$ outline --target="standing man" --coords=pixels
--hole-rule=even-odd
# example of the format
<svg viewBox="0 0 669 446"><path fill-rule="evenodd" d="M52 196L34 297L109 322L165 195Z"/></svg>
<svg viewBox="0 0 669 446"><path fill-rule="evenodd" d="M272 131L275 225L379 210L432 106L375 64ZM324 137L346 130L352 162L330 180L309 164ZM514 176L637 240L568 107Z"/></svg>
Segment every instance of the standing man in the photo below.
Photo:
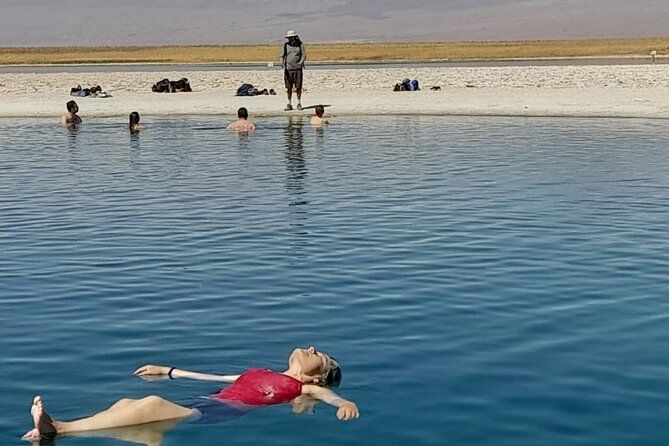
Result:
<svg viewBox="0 0 669 446"><path fill-rule="evenodd" d="M301 100L303 77L303 69L306 58L306 51L304 46L295 30L289 30L285 36L288 40L284 45L281 60L281 64L284 69L284 79L287 92L288 103L285 111L293 110L292 103L292 98L293 88L295 88L297 96L297 110L302 110Z"/></svg>

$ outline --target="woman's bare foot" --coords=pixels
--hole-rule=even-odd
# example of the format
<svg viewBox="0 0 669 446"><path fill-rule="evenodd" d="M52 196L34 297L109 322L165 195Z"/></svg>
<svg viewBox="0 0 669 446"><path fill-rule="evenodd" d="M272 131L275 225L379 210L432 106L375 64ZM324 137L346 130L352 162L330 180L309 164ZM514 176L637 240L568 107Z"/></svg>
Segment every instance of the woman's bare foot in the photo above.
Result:
<svg viewBox="0 0 669 446"><path fill-rule="evenodd" d="M22 438L27 441L38 442L43 438L47 439L51 439L55 437L57 432L52 419L44 410L42 401L40 396L35 396L30 412L33 418L35 428L26 433Z"/></svg>

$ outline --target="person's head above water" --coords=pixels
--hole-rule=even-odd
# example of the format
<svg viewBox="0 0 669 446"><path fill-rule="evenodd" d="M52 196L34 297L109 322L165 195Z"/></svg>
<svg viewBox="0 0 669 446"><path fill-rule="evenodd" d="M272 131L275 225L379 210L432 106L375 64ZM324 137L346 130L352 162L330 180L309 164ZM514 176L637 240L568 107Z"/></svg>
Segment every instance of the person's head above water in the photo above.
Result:
<svg viewBox="0 0 669 446"><path fill-rule="evenodd" d="M323 105L317 105L315 108L315 114L320 118L322 118L325 110Z"/></svg>
<svg viewBox="0 0 669 446"><path fill-rule="evenodd" d="M308 349L296 348L289 357L288 362L289 367L287 372L295 376L304 383L325 386L337 386L341 382L342 374L340 365L334 358L322 352L318 351L311 345Z"/></svg>
<svg viewBox="0 0 669 446"><path fill-rule="evenodd" d="M238 109L238 118L243 119L248 119L248 110L244 107L242 107Z"/></svg>
<svg viewBox="0 0 669 446"><path fill-rule="evenodd" d="M132 131L135 127L139 125L140 120L140 116L138 112L134 111L129 115L129 127Z"/></svg>
<svg viewBox="0 0 669 446"><path fill-rule="evenodd" d="M78 112L79 109L77 104L74 100L67 102L66 106L68 111L68 112L73 114Z"/></svg>

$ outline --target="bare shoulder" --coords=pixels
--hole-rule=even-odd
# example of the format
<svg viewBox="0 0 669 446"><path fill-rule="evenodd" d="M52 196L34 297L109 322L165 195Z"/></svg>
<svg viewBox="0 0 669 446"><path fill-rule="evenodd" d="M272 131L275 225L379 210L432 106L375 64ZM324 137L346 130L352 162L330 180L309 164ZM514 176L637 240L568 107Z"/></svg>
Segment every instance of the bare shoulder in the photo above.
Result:
<svg viewBox="0 0 669 446"><path fill-rule="evenodd" d="M255 130L256 126L252 122L243 120L239 120L232 123L227 127L229 130L241 132L247 132Z"/></svg>

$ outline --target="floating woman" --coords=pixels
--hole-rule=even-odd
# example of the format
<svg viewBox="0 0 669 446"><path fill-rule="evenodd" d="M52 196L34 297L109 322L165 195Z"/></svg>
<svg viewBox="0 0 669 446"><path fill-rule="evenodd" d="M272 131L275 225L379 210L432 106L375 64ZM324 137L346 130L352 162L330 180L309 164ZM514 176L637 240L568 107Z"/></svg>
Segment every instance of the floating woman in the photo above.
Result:
<svg viewBox="0 0 669 446"><path fill-rule="evenodd" d="M207 423L222 421L240 416L249 411L259 407L290 402L301 396L308 396L338 408L337 417L341 420L351 420L359 417L359 411L355 403L342 398L327 387L339 384L342 375L340 366L331 356L316 350L313 346L306 349L296 348L288 358L288 369L282 373L264 369L251 369L240 375L222 375L206 374L162 366L146 365L137 369L134 374L141 377L167 376L171 379L181 378L232 383L215 394L188 400L178 404L154 395L139 399L121 399L107 409L92 416L67 422L54 420L44 411L43 402L39 396L35 397L30 411L35 427L23 436L25 440L34 442L55 437L134 426L150 423L173 421L172 427L181 421L190 420Z"/></svg>

